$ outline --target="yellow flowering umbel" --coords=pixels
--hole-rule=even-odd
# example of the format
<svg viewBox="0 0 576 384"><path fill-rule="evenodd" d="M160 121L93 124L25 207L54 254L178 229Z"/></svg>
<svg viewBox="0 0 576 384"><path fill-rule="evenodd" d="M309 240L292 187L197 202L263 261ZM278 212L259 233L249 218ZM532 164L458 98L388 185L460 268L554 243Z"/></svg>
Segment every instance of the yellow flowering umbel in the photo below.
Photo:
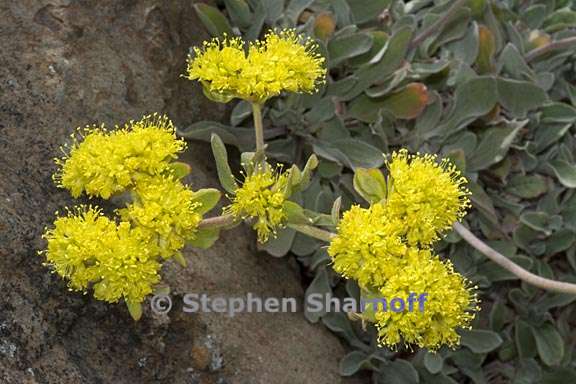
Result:
<svg viewBox="0 0 576 384"><path fill-rule="evenodd" d="M167 117L154 114L143 118L139 121L131 121L122 128L112 131L106 130L104 126L95 126L83 128L78 131L82 139L80 143L74 134L73 141L69 148L62 149L67 153L64 157L55 160L60 167L60 171L54 175L54 179L60 187L68 189L74 197L78 197L84 192L90 196L96 196L108 199L112 194L122 192L135 184L138 180L163 173L168 169L170 161L174 160L179 152L185 148L185 141L176 138L173 124Z"/></svg>
<svg viewBox="0 0 576 384"><path fill-rule="evenodd" d="M387 216L385 205L377 203L367 209L356 206L345 212L339 223L337 234L331 242L327 253L332 257L334 270L345 277L357 280L360 286L364 288L379 287L391 276L397 273L400 264L408 248L402 241L400 236L402 229L401 224Z"/></svg>
<svg viewBox="0 0 576 384"><path fill-rule="evenodd" d="M69 287L73 290L86 291L89 287L93 287L95 298L109 302L116 302L122 298L129 304L141 303L147 295L152 293L154 285L158 283L160 266L153 251L154 247L150 247L146 237L140 230L131 228L129 224L125 222L118 224L104 216L100 210L92 207L81 207L63 216L56 218L53 229L47 229L43 236L49 244L44 252L47 262L58 275L68 280Z"/></svg>
<svg viewBox="0 0 576 384"><path fill-rule="evenodd" d="M232 203L224 210L236 218L245 219L249 218L255 221L253 227L256 230L259 242L264 243L269 239L270 234L275 235L278 228L283 226L286 216L284 208L284 203L286 200L286 191L288 184L288 173L273 170L268 166L264 167L259 167L252 173L246 177L242 186L237 189L232 197Z"/></svg>
<svg viewBox="0 0 576 384"><path fill-rule="evenodd" d="M392 347L402 343L435 350L443 345L454 346L460 342L456 329L469 327L478 309L475 291L464 277L455 272L450 261L443 262L431 252L431 245L458 220L462 218L470 204L468 198L469 192L464 186L466 180L447 160L437 161L434 155L409 155L405 149L393 154L387 165L389 170L387 185L387 197L367 208L354 206L344 214L338 225L338 230L328 249L336 271L345 277L355 279L370 299L380 297L390 300L400 298L406 303L415 300L410 296L417 293L428 295L424 311L406 309L399 313L388 308L365 312L362 318L377 323L379 343Z"/></svg>
<svg viewBox="0 0 576 384"><path fill-rule="evenodd" d="M198 225L202 218L197 211L200 207L200 203L192 201L194 192L185 186L177 179L171 176L156 176L138 183L134 190L134 201L125 208L119 210L120 217L125 221L130 222L150 238L150 242L157 244L160 255L164 258L168 258L178 253L180 249L184 247L186 241L194 239Z"/></svg>
<svg viewBox="0 0 576 384"><path fill-rule="evenodd" d="M323 80L326 72L324 65L325 59L316 52L318 48L316 43L297 34L294 30L289 29L276 32L270 30L263 40L252 43L248 47L238 38L215 39L204 43L203 49L194 48L195 56L189 56L186 77L191 80L199 80L210 94L220 96L225 99L236 97L256 103L262 103L271 97L279 95L283 91L312 93Z"/></svg>
<svg viewBox="0 0 576 384"><path fill-rule="evenodd" d="M470 192L465 186L467 181L450 161L445 158L438 162L436 156L431 154L419 155L411 155L405 150L401 150L392 154L391 160L386 163L389 171L387 205L387 211L391 217L398 218L404 225L403 234L410 245L421 245L426 246L438 240L440 236L451 228L454 223L462 218L470 205L469 198Z"/></svg>
<svg viewBox="0 0 576 384"><path fill-rule="evenodd" d="M408 258L403 268L389 278L379 291L380 295L389 300L393 298L403 298L405 305L403 312L394 312L390 307L385 310L377 311L374 316L378 330L379 343L393 348L400 343L422 347L434 351L444 345L455 348L459 343L460 337L455 329L462 328L470 328L470 324L478 309L476 295L470 285L469 281L453 270L452 264L448 261L442 261L437 257L431 255L429 250L414 250ZM413 298L420 294L426 294L425 300L409 309L411 293Z"/></svg>

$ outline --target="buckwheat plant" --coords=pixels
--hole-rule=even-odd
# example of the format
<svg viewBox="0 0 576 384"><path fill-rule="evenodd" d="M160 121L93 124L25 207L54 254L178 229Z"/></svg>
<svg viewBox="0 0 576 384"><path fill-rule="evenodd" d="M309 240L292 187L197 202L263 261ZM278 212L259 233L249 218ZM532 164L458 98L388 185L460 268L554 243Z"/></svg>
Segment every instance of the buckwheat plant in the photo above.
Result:
<svg viewBox="0 0 576 384"><path fill-rule="evenodd" d="M112 303L123 301L135 319L141 318L141 303L159 287L162 263L171 258L186 266L182 249L187 245L205 248L217 241L221 230L246 222L256 231L258 242L265 249L282 234L300 233L324 244L333 270L344 279L354 282L363 298L401 298L407 301L414 292L428 294L426 310L393 312L381 308L350 314L350 318L373 324L378 345L394 349L415 346L435 351L444 346L455 348L460 344L460 329L469 329L479 309L477 287L455 270L450 260L441 258L434 246L456 226L464 238L501 265L502 259L459 224L470 207L468 181L451 161L429 154L412 153L402 148L380 156L383 169L355 166L351 183L356 193L366 200L366 205L349 204L341 215L342 198L333 201L331 215L304 208L302 193L311 183L311 173L320 166L318 158L312 153L301 170L296 164L274 164L267 155L263 115L269 102L290 102L290 95L325 91L327 64L318 42L291 29L269 30L262 40L248 42L229 34L223 34L194 49L188 59L184 78L200 82L206 96L215 102L228 103L237 98L249 108L242 113L252 114L254 131L252 150L240 154L240 178L232 173L224 143L218 135L212 134L211 143L219 179L229 202L219 216L203 218L219 201L221 192L211 189L194 190L181 181L191 168L175 160L186 147L167 116L151 115L112 130L100 125L80 129L64 149L65 156L56 160L59 169L54 178L59 187L69 190L73 197L86 196L105 200L121 195L127 202L107 216L95 205L76 207L59 216L44 234L48 246L41 254L52 271L67 281L70 290L91 291L96 299ZM328 158L340 159L338 150L319 146L316 151ZM407 89L419 95L427 90L420 84L408 84ZM362 109L363 118L372 120L370 109ZM365 66L367 74L375 68ZM427 96L418 100L428 103ZM314 137L306 136L315 145Z"/></svg>

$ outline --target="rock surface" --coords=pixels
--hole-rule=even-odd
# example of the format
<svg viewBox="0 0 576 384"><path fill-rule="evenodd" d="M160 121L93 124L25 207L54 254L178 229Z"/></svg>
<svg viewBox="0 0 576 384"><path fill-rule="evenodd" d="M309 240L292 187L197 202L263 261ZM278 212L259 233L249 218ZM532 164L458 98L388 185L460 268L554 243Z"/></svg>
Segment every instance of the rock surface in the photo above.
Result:
<svg viewBox="0 0 576 384"><path fill-rule="evenodd" d="M64 283L45 268L36 252L44 246L40 233L53 219L54 211L73 203L66 191L56 189L50 177L54 169L51 159L58 154L58 148L75 127L101 121L112 125L156 111L167 113L179 124L222 116L222 108L204 99L198 87L180 77L188 48L206 38L189 1L135 0L74 1L70 0L8 0L0 3L0 217L0 384L42 383L316 383L352 383L337 376L337 363L346 351L337 338L321 326L308 324L302 314L242 314L230 319L222 314L184 314L176 302L168 316L156 315L146 308L142 321L134 323L123 305L107 305L80 294L68 292ZM188 251L188 268L170 264L162 271L176 301L186 292L204 292L213 296L239 296L247 294L278 297L303 296L298 269L287 259L275 259L255 251L253 234L243 226L225 234L217 245L208 251ZM209 148L204 144L192 144L187 157L194 169L192 181L196 186L217 186Z"/></svg>

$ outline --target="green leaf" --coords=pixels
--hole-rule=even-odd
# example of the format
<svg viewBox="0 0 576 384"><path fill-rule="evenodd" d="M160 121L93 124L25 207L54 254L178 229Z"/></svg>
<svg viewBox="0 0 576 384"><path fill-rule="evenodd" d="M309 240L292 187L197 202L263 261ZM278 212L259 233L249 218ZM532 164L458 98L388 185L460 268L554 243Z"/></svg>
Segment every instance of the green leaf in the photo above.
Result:
<svg viewBox="0 0 576 384"><path fill-rule="evenodd" d="M534 78L534 74L531 68L529 67L521 53L519 52L517 47L511 43L508 43L503 50L503 52L501 53L499 61L502 66L503 70L510 74L513 78L521 80L528 78Z"/></svg>
<svg viewBox="0 0 576 384"><path fill-rule="evenodd" d="M221 138L224 143L238 147L242 151L253 147L254 137L254 131L252 128L232 127L212 121L201 121L190 125L184 130L177 130L177 134L183 138L195 140L210 141L213 134L217 134Z"/></svg>
<svg viewBox="0 0 576 384"><path fill-rule="evenodd" d="M468 80L457 87L454 97L454 104L449 119L439 130L443 132L450 133L463 127L465 123L473 120L490 112L496 104L498 100L498 94L496 84L496 80L492 77L479 77Z"/></svg>
<svg viewBox="0 0 576 384"><path fill-rule="evenodd" d="M373 123L377 121L379 113L381 109L390 113L399 119L414 119L420 115L424 110L428 102L428 92L426 86L420 83L412 83L399 90L389 95L376 98L368 97L364 95L359 97L352 102L350 106L349 113L350 117L357 119L361 121Z"/></svg>
<svg viewBox="0 0 576 384"><path fill-rule="evenodd" d="M141 318L142 314L142 308L141 303L135 302L126 301L126 304L129 312L132 318L136 321L137 321Z"/></svg>
<svg viewBox="0 0 576 384"><path fill-rule="evenodd" d="M542 379L543 380L537 384L563 384L572 383L576 382L576 370L570 368L564 367L560 367L544 373Z"/></svg>
<svg viewBox="0 0 576 384"><path fill-rule="evenodd" d="M233 34L232 30L228 21L226 17L216 8L203 3L198 3L193 5L194 8L201 21L212 36L219 37L225 34L232 36Z"/></svg>
<svg viewBox="0 0 576 384"><path fill-rule="evenodd" d="M576 120L576 108L573 107L566 103L554 102L541 107L541 117L540 119L541 123L568 123L573 124Z"/></svg>
<svg viewBox="0 0 576 384"><path fill-rule="evenodd" d="M396 359L385 366L380 372L378 379L378 384L419 384L419 374L411 363L402 359Z"/></svg>
<svg viewBox="0 0 576 384"><path fill-rule="evenodd" d="M216 241L219 237L219 228L213 228L211 229L199 229L196 233L194 239L187 241L187 244L194 247L202 249L207 249L211 247Z"/></svg>
<svg viewBox="0 0 576 384"><path fill-rule="evenodd" d="M175 162L170 163L170 169L174 172L174 176L178 178L179 179L181 179L185 177L190 174L191 170L191 166L186 163L177 161Z"/></svg>
<svg viewBox="0 0 576 384"><path fill-rule="evenodd" d="M315 1L313 0L290 0L287 7L286 6L285 15L296 25L298 20L301 13Z"/></svg>
<svg viewBox="0 0 576 384"><path fill-rule="evenodd" d="M331 69L347 59L358 56L369 51L372 45L373 38L371 34L365 33L356 33L333 37L328 44L329 62L329 66Z"/></svg>
<svg viewBox="0 0 576 384"><path fill-rule="evenodd" d="M183 255L179 252L176 252L172 257L179 265L185 268L187 266L187 262Z"/></svg>
<svg viewBox="0 0 576 384"><path fill-rule="evenodd" d="M231 113L230 122L233 126L237 126L250 116L252 115L252 107L250 103L244 100L241 100L236 104Z"/></svg>
<svg viewBox="0 0 576 384"><path fill-rule="evenodd" d="M515 342L519 357L522 358L530 358L536 356L536 343L530 326L524 321L517 317L514 328L515 330Z"/></svg>
<svg viewBox="0 0 576 384"><path fill-rule="evenodd" d="M384 158L381 151L371 145L357 139L341 139L330 143L318 141L314 143L314 150L317 155L331 161L335 161L352 169L359 167L370 168L378 168L384 164Z"/></svg>
<svg viewBox="0 0 576 384"><path fill-rule="evenodd" d="M339 365L339 371L341 376L352 376L364 367L369 360L369 356L365 353L361 351L352 351L342 358Z"/></svg>
<svg viewBox="0 0 576 384"><path fill-rule="evenodd" d="M501 345L503 341L501 337L496 332L485 330L474 329L472 330L463 330L460 332L461 336L461 344L465 346L475 353L488 353L496 349Z"/></svg>
<svg viewBox="0 0 576 384"><path fill-rule="evenodd" d="M202 215L214 208L219 201L221 196L221 192L215 189L210 188L200 189L192 193L192 202L197 202L202 205L195 211Z"/></svg>
<svg viewBox="0 0 576 384"><path fill-rule="evenodd" d="M479 74L484 74L489 73L493 71L494 61L494 57L496 49L494 35L489 28L483 25L480 25L478 30L479 44L479 52L476 60L476 64L478 68Z"/></svg>
<svg viewBox="0 0 576 384"><path fill-rule="evenodd" d="M375 203L381 201L386 198L387 189L386 181L382 173L379 169L373 169L357 168L355 171L353 181L354 188L368 203Z"/></svg>
<svg viewBox="0 0 576 384"><path fill-rule="evenodd" d="M558 31L569 28L576 27L576 12L572 10L568 7L566 7L555 12L550 15L544 20L543 25L545 31L549 33L557 32Z"/></svg>
<svg viewBox="0 0 576 384"><path fill-rule="evenodd" d="M506 126L498 126L490 128L485 132L479 144L476 149L467 160L467 171L476 171L485 169L494 164L502 160L505 156L510 146L514 140L520 129L524 127L528 121L513 122Z"/></svg>
<svg viewBox="0 0 576 384"><path fill-rule="evenodd" d="M349 344L357 349L367 351L369 347L365 344L357 337L347 316L344 312L328 312L322 319L325 326L345 339Z"/></svg>
<svg viewBox="0 0 576 384"><path fill-rule="evenodd" d="M550 217L547 213L543 212L524 212L520 217L520 221L522 222L534 230L542 232L547 235L551 235L551 231L548 227L550 222Z"/></svg>
<svg viewBox="0 0 576 384"><path fill-rule="evenodd" d="M571 229L563 228L553 233L546 241L546 253L549 255L553 255L568 250L574 243L576 239L576 235Z"/></svg>
<svg viewBox="0 0 576 384"><path fill-rule="evenodd" d="M217 171L220 182L222 186L226 191L230 193L234 193L238 186L233 175L228 162L227 152L224 144L218 135L213 134L211 140L211 145L214 156L216 163Z"/></svg>
<svg viewBox="0 0 576 384"><path fill-rule="evenodd" d="M366 90L370 86L378 82L386 79L403 64L413 35L413 30L408 25L397 30L386 42L380 51L375 54L369 62L361 67L356 73L357 83L343 98L349 100L357 96Z"/></svg>
<svg viewBox="0 0 576 384"><path fill-rule="evenodd" d="M536 130L535 139L536 148L534 149L535 153L539 153L545 150L552 144L558 141L566 135L573 123L568 123L566 124L540 124L539 129Z"/></svg>
<svg viewBox="0 0 576 384"><path fill-rule="evenodd" d="M398 119L415 119L422 113L428 102L428 94L427 87L421 83L411 83L399 91L398 91L383 99L383 104L382 108L390 112Z"/></svg>
<svg viewBox="0 0 576 384"><path fill-rule="evenodd" d="M311 178L312 171L317 168L319 163L316 155L312 154L308 159L302 173L300 186L299 187L301 190L306 189L310 182Z"/></svg>
<svg viewBox="0 0 576 384"><path fill-rule="evenodd" d="M441 354L437 352L433 353L434 352L427 351L424 356L424 365L429 372L433 374L437 374L441 372L444 364L444 359Z"/></svg>
<svg viewBox="0 0 576 384"><path fill-rule="evenodd" d="M249 7L248 3L244 0L224 0L225 5L232 22L242 28L248 28L251 24L252 14Z"/></svg>
<svg viewBox="0 0 576 384"><path fill-rule="evenodd" d="M547 192L548 188L547 187L546 181L542 176L538 175L516 175L511 178L506 188L507 192L522 198L535 198Z"/></svg>
<svg viewBox="0 0 576 384"><path fill-rule="evenodd" d="M538 86L530 82L499 78L498 81L498 86L499 100L500 104L516 117L525 117L528 111L539 107L546 103L548 99L546 92Z"/></svg>
<svg viewBox="0 0 576 384"><path fill-rule="evenodd" d="M549 164L561 184L568 188L576 188L576 166L573 165L563 160L556 159L550 161Z"/></svg>
<svg viewBox="0 0 576 384"><path fill-rule="evenodd" d="M337 225L340 219L340 214L342 201L342 197L340 195L334 202L331 209L331 215L332 221L335 226Z"/></svg>
<svg viewBox="0 0 576 384"><path fill-rule="evenodd" d="M539 355L544 363L549 366L559 365L564 355L564 342L562 337L554 325L551 322L547 322L539 327L533 327L532 329Z"/></svg>
<svg viewBox="0 0 576 384"><path fill-rule="evenodd" d="M268 241L259 247L264 250L271 255L275 257L282 257L286 255L290 250L292 246L296 233L295 229L287 228L281 228L277 233L275 237L271 237Z"/></svg>
<svg viewBox="0 0 576 384"><path fill-rule="evenodd" d="M347 0L349 6L355 23L357 24L361 24L371 20L376 19L378 15L382 13L390 4L393 0Z"/></svg>
<svg viewBox="0 0 576 384"><path fill-rule="evenodd" d="M311 224L311 220L305 213L303 208L298 204L292 201L286 200L283 204L283 209L286 215L286 219L287 223L292 224L307 224L307 225Z"/></svg>
<svg viewBox="0 0 576 384"><path fill-rule="evenodd" d="M332 290L329 281L327 272L325 268L321 268L317 273L314 279L306 290L304 295L306 304L304 310L304 314L307 320L313 323L315 323L326 314L326 309L324 305L324 298L328 295L332 295ZM322 305L316 305L316 302L320 296Z"/></svg>

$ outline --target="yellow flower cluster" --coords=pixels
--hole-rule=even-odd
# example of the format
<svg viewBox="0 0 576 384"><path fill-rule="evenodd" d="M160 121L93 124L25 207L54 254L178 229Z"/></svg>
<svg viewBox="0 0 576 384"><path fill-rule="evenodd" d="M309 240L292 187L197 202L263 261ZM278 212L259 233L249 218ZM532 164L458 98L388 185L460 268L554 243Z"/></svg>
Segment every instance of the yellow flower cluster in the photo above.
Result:
<svg viewBox="0 0 576 384"><path fill-rule="evenodd" d="M438 240L441 235L451 228L454 223L465 215L467 209L470 205L468 197L471 192L464 186L467 182L454 165L444 158L439 163L436 156L431 154L419 155L410 155L405 149L392 154L391 159L388 163L389 177L389 194L387 200L387 210L391 216L399 219L403 224L403 234L410 245L429 245Z"/></svg>
<svg viewBox="0 0 576 384"><path fill-rule="evenodd" d="M67 148L62 148L67 155L55 160L61 169L54 175L54 179L60 187L68 189L74 197L78 197L84 192L88 195L107 199L113 194L122 192L131 187L141 179L160 174L167 171L170 161L175 159L178 153L184 150L185 142L176 138L173 124L167 117L154 114L143 118L139 121L131 121L123 127L113 131L106 130L104 126L94 126L81 129L77 132L82 139L80 143L75 134L72 138L72 144Z"/></svg>
<svg viewBox="0 0 576 384"><path fill-rule="evenodd" d="M262 103L271 97L278 95L283 91L311 93L316 90L319 83L323 82L326 71L324 64L325 59L316 52L318 46L312 40L303 38L293 30L288 29L277 32L270 31L263 40L252 43L247 47L240 38L215 39L204 43L203 49L194 47L195 56L189 56L186 77L191 80L199 80L208 92L226 98L236 97L253 102Z"/></svg>
<svg viewBox="0 0 576 384"><path fill-rule="evenodd" d="M157 239L159 254L164 258L169 258L184 247L186 241L194 239L197 227L202 218L198 211L200 204L192 201L194 192L185 186L178 180L169 176L156 176L143 183L137 184L134 190L134 201L125 208L118 211L123 221L131 222L135 227L139 228L150 238Z"/></svg>
<svg viewBox="0 0 576 384"><path fill-rule="evenodd" d="M389 217L383 204L377 203L366 209L356 206L345 212L338 228L338 234L332 241L328 251L333 256L334 270L347 278L352 278L358 281L361 287L377 287L383 285L388 278L396 273L408 248L400 236L401 232L401 227L398 222Z"/></svg>
<svg viewBox="0 0 576 384"><path fill-rule="evenodd" d="M48 244L47 250L42 253L46 256L47 262L58 275L69 280L69 287L74 290L86 291L91 285L94 289L94 295L97 299L115 303L122 298L131 303L139 303L152 292L152 288L160 279L159 275L160 265L151 251L149 240L138 228L134 229L127 223L117 224L103 215L99 209L83 206L65 215L57 218L52 229L46 230L44 237Z"/></svg>
<svg viewBox="0 0 576 384"><path fill-rule="evenodd" d="M231 214L237 218L245 219L249 218L255 220L253 227L257 232L259 242L264 243L269 239L270 234L275 234L278 228L282 226L286 218L286 214L284 210L284 203L286 200L286 190L288 183L288 173L275 171L268 166L266 168L260 167L246 177L242 186L235 191L231 205L226 208L226 212Z"/></svg>
<svg viewBox="0 0 576 384"><path fill-rule="evenodd" d="M411 292L425 293L429 296L424 312L414 311L397 312L380 310L375 313L374 320L378 328L379 342L388 346L394 346L399 343L414 344L434 350L443 345L454 346L460 341L456 328L468 327L478 309L476 296L466 279L454 271L450 261L442 262L431 251L430 246L458 220L462 218L469 204L469 192L464 186L466 179L446 160L436 162L436 157L429 155L409 155L405 149L393 154L389 164L388 195L386 199L367 208L354 206L344 214L338 226L338 232L328 249L336 271L345 277L355 279L364 291L387 298L402 298L406 300Z"/></svg>
<svg viewBox="0 0 576 384"><path fill-rule="evenodd" d="M454 347L459 344L460 338L456 328L468 328L476 310L477 297L471 289L468 281L454 270L452 264L448 261L442 261L436 256L432 256L430 250L419 250L412 248L403 267L391 275L386 283L379 291L380 296L387 298L402 298L405 302L409 302L410 293L423 293L427 295L425 304L422 309L416 308L402 312L396 312L389 310L376 312L375 317L379 340L382 344L393 347L402 342L406 344L413 344L434 351L444 345Z"/></svg>
<svg viewBox="0 0 576 384"><path fill-rule="evenodd" d="M111 132L101 128L88 128L83 131L83 142L74 141L67 157L56 160L61 169L56 178L60 186L69 189L75 198L85 191L90 196L98 196L106 199L115 193L130 191L133 201L124 208L117 210L119 223L104 216L99 209L83 206L55 220L53 228L45 231L44 237L48 243L47 249L42 253L55 272L68 280L70 289L85 291L92 287L96 299L112 302L124 299L135 317L140 315L132 311L153 289L160 279L159 272L162 259L173 257L181 258L180 251L188 240L195 240L201 217L202 204L195 201L194 192L175 177L172 160L186 147L183 141L176 139L172 122L165 116L151 115Z"/></svg>

